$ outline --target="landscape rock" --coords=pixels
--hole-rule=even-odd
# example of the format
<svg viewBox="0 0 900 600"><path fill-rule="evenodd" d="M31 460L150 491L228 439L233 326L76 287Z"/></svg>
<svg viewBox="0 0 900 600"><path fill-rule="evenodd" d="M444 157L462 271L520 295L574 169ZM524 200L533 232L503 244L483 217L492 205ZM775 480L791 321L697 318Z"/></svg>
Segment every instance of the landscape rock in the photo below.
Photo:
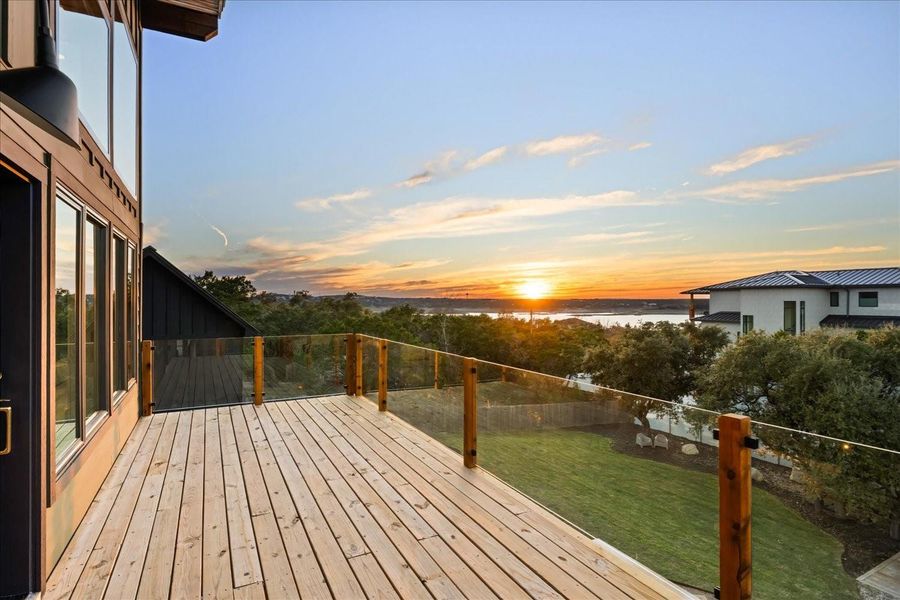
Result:
<svg viewBox="0 0 900 600"><path fill-rule="evenodd" d="M791 481L799 483L805 483L807 480L805 473L801 469L797 467L793 467L791 471L790 478Z"/></svg>
<svg viewBox="0 0 900 600"><path fill-rule="evenodd" d="M763 473L756 468L751 466L751 479L757 482L761 482L765 479Z"/></svg>
<svg viewBox="0 0 900 600"><path fill-rule="evenodd" d="M652 439L648 436L642 433L638 433L636 436L636 445L642 447L648 447L652 446Z"/></svg>
<svg viewBox="0 0 900 600"><path fill-rule="evenodd" d="M659 447L667 449L668 447L668 442L667 437L661 434L654 435L653 444L654 447Z"/></svg>
<svg viewBox="0 0 900 600"><path fill-rule="evenodd" d="M681 452L686 455L692 456L699 455L699 450L695 444L684 444L681 448Z"/></svg>

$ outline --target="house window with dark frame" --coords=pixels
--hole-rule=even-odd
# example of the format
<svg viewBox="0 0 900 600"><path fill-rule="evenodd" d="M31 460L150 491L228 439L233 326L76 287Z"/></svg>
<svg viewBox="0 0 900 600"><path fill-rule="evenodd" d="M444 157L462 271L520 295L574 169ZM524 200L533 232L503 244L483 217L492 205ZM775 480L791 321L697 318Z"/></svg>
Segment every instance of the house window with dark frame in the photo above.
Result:
<svg viewBox="0 0 900 600"><path fill-rule="evenodd" d="M122 237L115 235L113 241L111 268L111 290L112 320L112 344L111 348L112 360L112 372L114 396L118 399L128 389L125 368L126 302L124 292L125 288L126 270L125 271L127 241Z"/></svg>
<svg viewBox="0 0 900 600"><path fill-rule="evenodd" d="M840 307L840 294L836 291L832 291L830 294L830 307Z"/></svg>
<svg viewBox="0 0 900 600"><path fill-rule="evenodd" d="M784 301L783 312L783 330L792 335L796 335L797 331L797 326L796 301Z"/></svg>
<svg viewBox="0 0 900 600"><path fill-rule="evenodd" d="M878 307L878 292L869 291L871 292L859 292L858 302L858 306L861 307L871 308Z"/></svg>
<svg viewBox="0 0 900 600"><path fill-rule="evenodd" d="M750 332L754 329L754 319L753 315L742 315L742 333L746 334Z"/></svg>
<svg viewBox="0 0 900 600"><path fill-rule="evenodd" d="M108 410L108 302L107 281L108 225L92 214L72 193L59 188L57 192L54 234L54 286L55 290L54 317L55 350L53 357L55 400L55 441L54 456L57 466L66 463Z"/></svg>

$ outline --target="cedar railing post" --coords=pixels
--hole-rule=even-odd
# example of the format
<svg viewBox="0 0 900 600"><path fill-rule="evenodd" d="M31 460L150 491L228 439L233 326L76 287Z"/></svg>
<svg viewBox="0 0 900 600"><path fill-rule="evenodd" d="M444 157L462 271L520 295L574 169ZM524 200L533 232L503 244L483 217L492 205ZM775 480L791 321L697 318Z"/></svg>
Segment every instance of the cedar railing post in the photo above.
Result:
<svg viewBox="0 0 900 600"><path fill-rule="evenodd" d="M355 368L355 378L356 382L355 391L355 396L363 396L365 393L363 381L363 343L362 336L356 334L355 339L355 349L356 353Z"/></svg>
<svg viewBox="0 0 900 600"><path fill-rule="evenodd" d="M154 404L153 399L153 354L154 348L152 340L142 340L142 365L143 369L142 376L141 413L144 417L152 414Z"/></svg>
<svg viewBox="0 0 900 600"><path fill-rule="evenodd" d="M345 388L347 396L354 396L357 394L356 385L356 359L357 355L356 348L356 343L357 339L355 334L348 334L345 339L346 343L345 374Z"/></svg>
<svg viewBox="0 0 900 600"><path fill-rule="evenodd" d="M387 405L388 371L388 351L387 340L383 339L378 341L379 346L378 361L378 399L379 411L387 411Z"/></svg>
<svg viewBox="0 0 900 600"><path fill-rule="evenodd" d="M718 597L724 600L745 600L751 598L751 449L755 440L750 437L750 417L726 413L718 418L719 461L718 468L719 492L719 572L720 588Z"/></svg>
<svg viewBox="0 0 900 600"><path fill-rule="evenodd" d="M254 375L254 404L258 406L263 403L264 391L264 355L263 351L264 343L262 336L254 336L253 353Z"/></svg>
<svg viewBox="0 0 900 600"><path fill-rule="evenodd" d="M464 415L463 447L464 465L473 469L477 464L477 406L476 393L477 371L475 359L469 358L463 358Z"/></svg>

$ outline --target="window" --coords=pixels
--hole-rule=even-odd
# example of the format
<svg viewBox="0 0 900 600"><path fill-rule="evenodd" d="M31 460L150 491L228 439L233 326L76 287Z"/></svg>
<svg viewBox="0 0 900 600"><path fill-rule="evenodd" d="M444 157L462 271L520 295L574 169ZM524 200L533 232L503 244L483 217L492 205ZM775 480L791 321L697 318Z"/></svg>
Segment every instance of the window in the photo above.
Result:
<svg viewBox="0 0 900 600"><path fill-rule="evenodd" d="M106 357L106 271L105 267L106 245L106 227L87 217L85 226L84 249L84 276L85 320L84 324L85 354L85 406L86 420L89 421L106 408L106 379L105 375Z"/></svg>
<svg viewBox="0 0 900 600"><path fill-rule="evenodd" d="M830 306L832 307L836 307L840 306L840 303L839 292L833 291L831 292L830 293Z"/></svg>
<svg viewBox="0 0 900 600"><path fill-rule="evenodd" d="M806 305L805 301L800 301L800 333L804 333L806 330Z"/></svg>
<svg viewBox="0 0 900 600"><path fill-rule="evenodd" d="M127 381L125 373L125 308L126 304L124 294L125 282L126 244L125 238L115 236L113 242L111 290L112 318L113 333L112 338L112 354L113 388L114 392L119 392L127 389Z"/></svg>
<svg viewBox="0 0 900 600"><path fill-rule="evenodd" d="M135 56L126 27L123 23L117 20L114 24L113 57L114 72L113 81L113 163L116 171L133 195L137 193L137 68Z"/></svg>
<svg viewBox="0 0 900 600"><path fill-rule="evenodd" d="M742 315L742 331L744 334L748 333L753 330L754 326L754 319L753 315Z"/></svg>
<svg viewBox="0 0 900 600"><path fill-rule="evenodd" d="M80 318L80 304L78 300L80 213L62 198L57 198L56 207L55 252L55 388L55 458L59 462L76 443L81 434L79 412L79 350L78 322Z"/></svg>
<svg viewBox="0 0 900 600"><path fill-rule="evenodd" d="M55 346L53 371L55 378L55 433L56 439L55 456L57 465L64 463L109 407L109 371L107 277L108 229L106 225L89 214L70 193L60 189L57 196L54 239L55 273Z"/></svg>
<svg viewBox="0 0 900 600"><path fill-rule="evenodd" d="M97 143L106 155L110 153L109 94L109 67L110 63L109 42L109 25L99 3L82 0L61 0L57 21L57 38L60 68L70 77L77 87L79 108L83 120Z"/></svg>
<svg viewBox="0 0 900 600"><path fill-rule="evenodd" d="M783 309L784 321L783 330L793 335L796 335L796 301L784 301L784 311Z"/></svg>
<svg viewBox="0 0 900 600"><path fill-rule="evenodd" d="M8 55L8 47L7 49L8 37L7 31L8 23L8 4L7 0L0 0L0 59L6 60Z"/></svg>
<svg viewBox="0 0 900 600"><path fill-rule="evenodd" d="M136 334L137 330L136 323L136 308L135 303L136 299L135 280L135 260L136 252L134 247L129 244L127 251L126 278L125 285L126 307L127 336L126 345L126 378L129 382L136 378Z"/></svg>
<svg viewBox="0 0 900 600"><path fill-rule="evenodd" d="M878 307L878 292L859 292L858 307Z"/></svg>

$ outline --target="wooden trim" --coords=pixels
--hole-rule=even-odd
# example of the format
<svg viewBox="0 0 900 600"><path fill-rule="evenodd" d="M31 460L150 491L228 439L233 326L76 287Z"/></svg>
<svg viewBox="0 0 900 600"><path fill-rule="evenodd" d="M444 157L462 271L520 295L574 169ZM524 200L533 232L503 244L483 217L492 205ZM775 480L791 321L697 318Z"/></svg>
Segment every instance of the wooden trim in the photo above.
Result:
<svg viewBox="0 0 900 600"><path fill-rule="evenodd" d="M378 399L379 411L387 411L388 369L388 342L384 338L378 341Z"/></svg>
<svg viewBox="0 0 900 600"><path fill-rule="evenodd" d="M718 468L719 490L719 541L720 599L725 600L743 600L751 598L751 452L744 442L750 434L751 418L741 415L728 414L719 416L719 464Z"/></svg>
<svg viewBox="0 0 900 600"><path fill-rule="evenodd" d="M477 369L475 359L471 358L463 358L464 411L463 452L465 466L471 468L477 466L477 439L476 435L477 425L477 404L476 395Z"/></svg>
<svg viewBox="0 0 900 600"><path fill-rule="evenodd" d="M254 404L258 406L262 404L264 399L264 355L263 351L264 343L262 336L255 336L253 344L254 370Z"/></svg>
<svg viewBox="0 0 900 600"><path fill-rule="evenodd" d="M152 340L143 340L141 344L142 348L142 374L141 405L141 412L142 416L148 416L152 414L154 405L153 398L153 354L154 348Z"/></svg>
<svg viewBox="0 0 900 600"><path fill-rule="evenodd" d="M345 359L345 389L348 396L357 396L356 379L355 375L356 371L356 363L357 351L356 353L357 337L355 334L348 334L345 339L346 346L345 350L346 354Z"/></svg>
<svg viewBox="0 0 900 600"><path fill-rule="evenodd" d="M440 369L440 356L438 352L434 352L433 363L434 363L433 368L434 374L433 378L434 384L434 389L440 389L440 381L439 377Z"/></svg>

